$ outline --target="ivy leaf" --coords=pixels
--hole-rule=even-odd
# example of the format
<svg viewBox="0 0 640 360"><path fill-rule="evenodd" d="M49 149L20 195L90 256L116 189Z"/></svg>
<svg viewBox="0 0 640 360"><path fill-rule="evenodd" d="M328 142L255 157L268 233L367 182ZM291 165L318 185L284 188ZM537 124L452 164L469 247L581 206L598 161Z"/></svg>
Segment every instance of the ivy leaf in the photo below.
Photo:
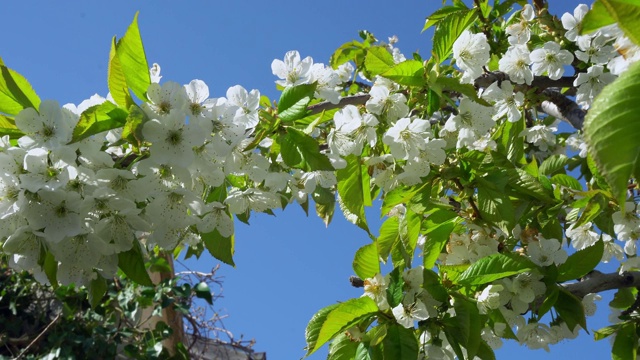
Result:
<svg viewBox="0 0 640 360"><path fill-rule="evenodd" d="M526 258L518 255L510 254L499 254L490 255L482 258L475 262L458 277L457 282L464 285L482 285L499 279L535 269L536 265Z"/></svg>
<svg viewBox="0 0 640 360"><path fill-rule="evenodd" d="M145 262L139 247L140 246L136 241L133 247L127 251L118 253L118 267L122 270L125 275L138 284L145 286L154 286L145 267Z"/></svg>
<svg viewBox="0 0 640 360"><path fill-rule="evenodd" d="M81 115L76 127L74 128L71 143L79 141L83 139L101 132L117 128L122 126L127 122L128 113L124 110L119 108L114 104L106 100L104 103L92 106L85 110Z"/></svg>
<svg viewBox="0 0 640 360"><path fill-rule="evenodd" d="M314 95L316 84L303 84L295 86L289 86L284 89L278 102L277 111L278 109L278 117L284 122L291 122L305 117L307 111L307 107Z"/></svg>
<svg viewBox="0 0 640 360"><path fill-rule="evenodd" d="M362 247L356 251L355 257L353 263L353 267L354 271L361 279L365 279L374 277L378 273L380 273L380 266L378 254L377 247L375 243L371 243Z"/></svg>
<svg viewBox="0 0 640 360"><path fill-rule="evenodd" d="M585 138L598 169L610 185L613 193L620 204L624 204L627 190L627 183L631 175L640 179L640 147L637 140L640 136L640 122L636 121L638 112L640 112L640 63L635 63L615 81L604 88L596 98L587 114L584 125Z"/></svg>
<svg viewBox="0 0 640 360"><path fill-rule="evenodd" d="M233 260L233 255L235 251L234 233L229 237L225 237L220 234L216 228L213 231L209 233L201 234L201 237L207 249L212 256L221 261L227 264L235 267L235 264Z"/></svg>
<svg viewBox="0 0 640 360"><path fill-rule="evenodd" d="M386 335L383 340L383 349L384 359L414 359L418 358L419 350L419 345L415 335L414 334L414 330L406 328L398 324L388 325L386 332Z"/></svg>
<svg viewBox="0 0 640 360"><path fill-rule="evenodd" d="M569 256L565 262L558 266L558 275L557 282L563 282L580 278L584 276L594 269L600 262L602 258L604 250L604 241L598 241L593 245L578 251Z"/></svg>
<svg viewBox="0 0 640 360"><path fill-rule="evenodd" d="M477 14L475 10L468 9L450 13L442 20L438 23L434 34L433 41L434 46L433 51L437 59L440 63L447 59L447 57L451 54L453 44L463 32L465 30L476 20Z"/></svg>
<svg viewBox="0 0 640 360"><path fill-rule="evenodd" d="M213 298L212 296L211 291L207 283L203 281L203 282L198 283L194 288L194 290L196 297L201 298L205 300L211 305L213 304Z"/></svg>
<svg viewBox="0 0 640 360"><path fill-rule="evenodd" d="M359 298L351 299L342 303L333 306L329 311L321 310L323 314L317 318L312 318L313 323L313 327L311 335L315 334L316 329L319 328L316 336L312 336L311 340L316 341L310 341L309 326L307 333L307 355L310 355L327 342L343 331L367 319L379 311L375 301L368 297L361 297Z"/></svg>
<svg viewBox="0 0 640 360"><path fill-rule="evenodd" d="M33 108L37 110L40 104L40 99L35 92L30 84L23 76L11 69L7 68L4 64L0 64L0 113L4 113L10 115L16 115L22 110L26 108Z"/></svg>

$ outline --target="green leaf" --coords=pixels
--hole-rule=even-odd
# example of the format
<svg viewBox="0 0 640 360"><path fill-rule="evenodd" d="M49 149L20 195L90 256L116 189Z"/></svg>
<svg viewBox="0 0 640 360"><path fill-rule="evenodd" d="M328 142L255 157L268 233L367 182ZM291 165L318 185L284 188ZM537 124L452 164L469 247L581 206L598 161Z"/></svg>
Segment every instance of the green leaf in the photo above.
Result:
<svg viewBox="0 0 640 360"><path fill-rule="evenodd" d="M369 229L366 221L365 212L365 206L371 206L371 196L369 190L369 186L363 186L369 183L368 174L363 169L360 158L354 155L350 155L345 158L347 166L336 171L336 175L338 183L337 186L340 197L339 201L347 220L357 225L369 233ZM367 176L366 182L362 177Z"/></svg>
<svg viewBox="0 0 640 360"><path fill-rule="evenodd" d="M637 290L632 288L621 288L616 291L613 299L609 302L609 306L613 308L620 309L626 309L630 307L634 304L636 297Z"/></svg>
<svg viewBox="0 0 640 360"><path fill-rule="evenodd" d="M19 130L15 124L15 120L14 119L4 115L0 115L0 136L8 135L12 139L16 139L21 137L25 134Z"/></svg>
<svg viewBox="0 0 640 360"><path fill-rule="evenodd" d="M383 340L383 349L384 359L417 359L419 352L419 345L415 335L413 329L408 329L398 324L388 325L386 335Z"/></svg>
<svg viewBox="0 0 640 360"><path fill-rule="evenodd" d="M395 65L391 68L380 75L393 81L401 85L412 86L422 86L426 84L425 74L425 70L422 62L415 60L407 60Z"/></svg>
<svg viewBox="0 0 640 360"><path fill-rule="evenodd" d="M587 12L581 23L581 27L580 32L582 35L591 33L599 29L604 26L610 25L615 23L615 19L611 17L606 7L598 0L597 0L592 4L592 8Z"/></svg>
<svg viewBox="0 0 640 360"><path fill-rule="evenodd" d="M493 350L487 343L487 342L481 339L478 348L476 355L476 357L480 358L482 360L496 360L496 358L495 354Z"/></svg>
<svg viewBox="0 0 640 360"><path fill-rule="evenodd" d="M314 324L314 329L320 326L320 329L314 343L308 341L309 337L307 334L307 343L308 355L314 352L328 341L343 331L357 324L372 315L378 312L378 308L374 301L368 297L361 297L346 301L337 305L326 314L326 318L317 320Z"/></svg>
<svg viewBox="0 0 640 360"><path fill-rule="evenodd" d="M574 190L579 191L583 191L582 186L578 180L572 176L564 174L556 174L551 177L551 182L554 184L561 185Z"/></svg>
<svg viewBox="0 0 640 360"><path fill-rule="evenodd" d="M282 135L279 140L281 147L281 153L283 160L288 166L296 168L303 168L308 171L323 170L333 171L334 169L329 160L325 155L320 153L320 149L317 141L310 136L302 132L291 127L286 127L287 135Z"/></svg>
<svg viewBox="0 0 640 360"><path fill-rule="evenodd" d="M612 360L633 360L637 358L638 337L635 323L631 321L620 324L612 348Z"/></svg>
<svg viewBox="0 0 640 360"><path fill-rule="evenodd" d="M128 278L137 283L144 286L154 286L145 267L145 261L140 250L139 245L136 241L134 245L129 251L118 253L118 266Z"/></svg>
<svg viewBox="0 0 640 360"><path fill-rule="evenodd" d="M584 311L584 307L580 299L575 296L562 287L558 287L558 298L554 306L559 315L566 323L570 331L573 331L578 324L584 329L587 329L585 312Z"/></svg>
<svg viewBox="0 0 640 360"><path fill-rule="evenodd" d="M50 284L55 288L58 286L57 277L58 262L55 258L51 252L47 251L45 254L42 266L42 268Z"/></svg>
<svg viewBox="0 0 640 360"><path fill-rule="evenodd" d="M142 134L142 127L149 119L145 112L136 104L132 104L129 109L129 111L122 133L122 138L126 140L131 144L139 148L144 140Z"/></svg>
<svg viewBox="0 0 640 360"><path fill-rule="evenodd" d="M194 290L196 297L201 298L205 300L211 305L213 304L213 299L210 288L206 282L203 281L199 283L194 287Z"/></svg>
<svg viewBox="0 0 640 360"><path fill-rule="evenodd" d="M125 110L119 108L114 104L108 101L104 102L104 103L90 107L81 114L79 121L73 131L72 143L79 141L83 139L101 132L121 127L126 124L127 120L128 114Z"/></svg>
<svg viewBox="0 0 640 360"><path fill-rule="evenodd" d="M514 208L510 200L508 195L501 191L485 186L479 186L477 190L478 208L483 219L490 221L501 227L505 232L509 232L509 229L512 229L515 223L515 213Z"/></svg>
<svg viewBox="0 0 640 360"><path fill-rule="evenodd" d="M441 63L451 54L453 44L462 33L465 30L477 19L477 12L473 10L463 10L450 13L442 20L438 23L434 34L433 41L434 46L433 51L438 61Z"/></svg>
<svg viewBox="0 0 640 360"><path fill-rule="evenodd" d="M469 9L465 7L451 6L446 6L437 10L426 18L425 24L421 32L423 32L432 26L435 25L452 13L468 10Z"/></svg>
<svg viewBox="0 0 640 360"><path fill-rule="evenodd" d="M129 92L125 76L122 65L117 53L117 46L115 35L112 39L111 49L109 56L108 70L107 72L108 76L107 81L109 90L116 104L128 108L134 103Z"/></svg>
<svg viewBox="0 0 640 360"><path fill-rule="evenodd" d="M329 352L327 360L350 360L354 359L357 350L360 343L352 340L347 336L343 333L341 333L330 343L329 348Z"/></svg>
<svg viewBox="0 0 640 360"><path fill-rule="evenodd" d="M356 275L363 279L371 278L380 272L380 267L378 254L377 247L375 243L371 243L362 247L356 251L355 257L353 263L353 268Z"/></svg>
<svg viewBox="0 0 640 360"><path fill-rule="evenodd" d="M640 124L637 120L637 115L640 111L640 63L635 63L615 81L604 88L596 98L587 114L584 126L585 138L598 169L610 185L613 193L620 204L624 204L627 191L627 183L631 175L640 179L640 144L637 140L640 136Z"/></svg>
<svg viewBox="0 0 640 360"><path fill-rule="evenodd" d="M622 324L617 324L610 326L599 329L595 331L594 332L594 340L598 341L608 337L616 333Z"/></svg>
<svg viewBox="0 0 640 360"><path fill-rule="evenodd" d="M233 233L230 237L224 237L219 233L217 229L215 229L209 233L201 234L201 237L204 242L205 246L212 256L221 261L227 264L235 267L235 264L233 260L233 255L235 251L234 246L235 242Z"/></svg>
<svg viewBox="0 0 640 360"><path fill-rule="evenodd" d="M376 242L380 258L384 263L388 259L390 252L394 245L399 239L400 236L399 231L399 222L397 217L390 217L383 222L380 228L380 234L378 237Z"/></svg>
<svg viewBox="0 0 640 360"><path fill-rule="evenodd" d="M470 301L461 295L455 294L454 299L454 307L456 316L451 319L455 322L455 326L449 331L456 329L454 334L458 340L467 350L467 355L470 360L474 358L479 346L481 338L481 332L483 325L480 320L480 316L478 308L475 302Z"/></svg>
<svg viewBox="0 0 640 360"><path fill-rule="evenodd" d="M389 284L387 288L387 300L391 308L396 306L401 303L404 295L403 291L404 285L404 279L402 275L402 271L400 267L395 267L389 275Z"/></svg>
<svg viewBox="0 0 640 360"><path fill-rule="evenodd" d="M440 90L440 94L444 90L458 92L470 98L474 101L485 106L492 106L487 101L478 96L478 92L472 84L464 84L460 83L460 79L452 77L444 76L439 76L436 80L435 84L435 88Z"/></svg>
<svg viewBox="0 0 640 360"><path fill-rule="evenodd" d="M332 304L318 311L310 320L306 328L305 335L305 340L307 344L306 348L307 350L307 355L311 354L315 348L320 331L329 313L335 309L340 304Z"/></svg>
<svg viewBox="0 0 640 360"><path fill-rule="evenodd" d="M480 259L463 272L457 280L458 283L465 285L482 285L499 279L517 274L537 268L536 265L525 257L513 254L502 254L498 253L487 256Z"/></svg>
<svg viewBox="0 0 640 360"><path fill-rule="evenodd" d="M633 41L636 45L640 45L640 1L634 0L598 0L608 12L618 25L624 32L627 37Z"/></svg>
<svg viewBox="0 0 640 360"><path fill-rule="evenodd" d="M446 210L440 210L431 214L424 222L426 229L425 233L426 239L423 249L423 266L427 269L431 269L440 255L448 240L453 230L460 220L454 212ZM447 216L453 214L453 218L446 219L436 223L433 221L438 219L438 216L443 214Z"/></svg>
<svg viewBox="0 0 640 360"><path fill-rule="evenodd" d="M104 296L106 293L108 287L107 286L106 279L99 275L94 279L90 283L88 294L88 299L91 306L94 309L100 305Z"/></svg>
<svg viewBox="0 0 640 360"><path fill-rule="evenodd" d="M333 69L337 69L341 65L349 61L353 60L357 66L361 64L364 58L366 46L358 41L352 41L344 44L339 47L332 55L330 59L330 64Z"/></svg>
<svg viewBox="0 0 640 360"><path fill-rule="evenodd" d="M316 88L316 83L312 84L305 84L294 86L289 86L284 89L278 102L277 111L278 109L278 117L284 122L289 122L303 118L307 111L307 107L314 95Z"/></svg>
<svg viewBox="0 0 640 360"><path fill-rule="evenodd" d="M149 68L137 22L139 13L137 11L133 20L123 37L118 42L116 46L116 51L121 67L127 85L140 100L146 101L146 93L148 88L151 83L150 77Z"/></svg>
<svg viewBox="0 0 640 360"><path fill-rule="evenodd" d="M566 155L562 154L555 154L550 156L546 159L540 164L539 171L540 175L552 175L556 173L564 170L564 167L569 163L569 159Z"/></svg>
<svg viewBox="0 0 640 360"><path fill-rule="evenodd" d="M389 52L386 47L382 46L376 46L368 49L367 54L364 61L365 69L369 72L370 76L378 75L383 73L395 66L395 62L392 55Z"/></svg>
<svg viewBox="0 0 640 360"><path fill-rule="evenodd" d="M13 70L8 68L2 64L0 68L1 75L0 80L0 113L4 113L10 115L16 115L22 110L26 108L33 108L37 110L40 104L40 99L35 92L27 80L21 75Z"/></svg>
<svg viewBox="0 0 640 360"><path fill-rule="evenodd" d="M584 225L589 222L593 220L605 211L608 207L608 202L606 198L600 193L596 193L589 201L578 220L573 227L578 227Z"/></svg>

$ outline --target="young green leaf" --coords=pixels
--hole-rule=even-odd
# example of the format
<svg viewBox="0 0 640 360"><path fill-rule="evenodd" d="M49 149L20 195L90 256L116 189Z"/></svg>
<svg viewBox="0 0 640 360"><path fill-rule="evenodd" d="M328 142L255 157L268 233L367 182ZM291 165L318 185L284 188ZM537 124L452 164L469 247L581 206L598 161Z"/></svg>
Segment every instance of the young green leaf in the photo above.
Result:
<svg viewBox="0 0 640 360"><path fill-rule="evenodd" d="M329 313L335 309L340 304L332 304L318 311L310 320L306 328L305 335L305 340L307 344L306 348L307 350L307 355L310 355L315 349L319 334L326 319Z"/></svg>
<svg viewBox="0 0 640 360"><path fill-rule="evenodd" d="M138 99L146 101L146 93L148 88L151 83L149 70L149 66L147 60L137 22L139 13L137 11L133 20L123 37L117 42L116 51L127 86L131 89Z"/></svg>
<svg viewBox="0 0 640 360"><path fill-rule="evenodd" d="M21 138L24 134L16 127L14 119L4 115L0 115L0 137L7 135L12 139Z"/></svg>
<svg viewBox="0 0 640 360"><path fill-rule="evenodd" d="M27 80L21 75L13 70L8 68L4 65L0 65L0 113L4 113L10 115L16 115L22 110L26 108L33 108L37 110L40 104L40 99L35 92Z"/></svg>
<svg viewBox="0 0 640 360"><path fill-rule="evenodd" d="M104 102L104 103L90 107L82 113L78 122L73 131L72 143L79 141L83 139L101 132L111 130L122 126L127 122L128 113L114 104L108 101Z"/></svg>
<svg viewBox="0 0 640 360"><path fill-rule="evenodd" d="M382 73L381 76L389 79L399 84L409 86L424 86L426 83L425 74L425 70L422 62L415 60L407 60L393 66L393 67Z"/></svg>
<svg viewBox="0 0 640 360"><path fill-rule="evenodd" d="M365 279L374 277L378 273L380 273L380 266L378 254L377 247L375 243L371 243L364 246L357 250L355 256L353 263L353 267L354 271L361 279Z"/></svg>
<svg viewBox="0 0 640 360"><path fill-rule="evenodd" d="M342 333L337 336L331 342L329 346L329 352L327 360L351 360L355 357L358 347L361 343L351 340L346 334Z"/></svg>
<svg viewBox="0 0 640 360"><path fill-rule="evenodd" d="M389 284L387 288L387 300L389 304L392 308L396 306L401 303L404 295L403 293L404 283L405 285L404 279L402 275L402 271L400 267L395 267L389 275Z"/></svg>
<svg viewBox="0 0 640 360"><path fill-rule="evenodd" d="M335 170L329 160L325 155L320 153L318 142L310 136L292 127L286 127L287 134L280 137L279 142L281 146L281 154L285 164L291 167L304 167L307 171L324 170Z"/></svg>
<svg viewBox="0 0 640 360"><path fill-rule="evenodd" d="M453 44L458 38L477 18L477 11L470 9L450 13L442 20L438 23L434 34L433 41L434 46L433 51L439 62L445 61L452 51Z"/></svg>
<svg viewBox="0 0 640 360"><path fill-rule="evenodd" d="M386 263L387 260L395 243L399 240L399 222L397 217L388 217L382 224L380 228L380 234L378 237L376 242L378 250L379 255L381 260Z"/></svg>
<svg viewBox="0 0 640 360"><path fill-rule="evenodd" d="M88 291L88 299L90 304L93 309L100 305L107 290L107 284L105 278L101 276L97 276L96 278L91 281Z"/></svg>
<svg viewBox="0 0 640 360"><path fill-rule="evenodd" d="M382 46L376 46L368 49L365 59L364 63L366 71L372 76L378 75L383 73L395 66L395 62L392 55L389 52L386 47Z"/></svg>
<svg viewBox="0 0 640 360"><path fill-rule="evenodd" d="M116 38L115 35L112 39L111 48L109 56L107 75L107 82L109 90L115 102L120 106L127 108L134 104L128 89L128 87L122 65L117 53L117 45Z"/></svg>

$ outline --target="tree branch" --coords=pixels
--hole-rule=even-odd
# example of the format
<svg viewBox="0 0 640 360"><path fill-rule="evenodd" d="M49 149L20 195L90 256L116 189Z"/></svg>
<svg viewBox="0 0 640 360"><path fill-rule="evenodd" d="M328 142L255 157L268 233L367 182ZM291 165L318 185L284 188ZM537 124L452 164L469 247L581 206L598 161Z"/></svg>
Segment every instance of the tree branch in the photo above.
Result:
<svg viewBox="0 0 640 360"><path fill-rule="evenodd" d="M567 290L577 297L582 299L585 296L590 293L597 293L610 290L640 286L640 271L617 273L608 273L606 274L596 270L589 274L587 277L576 283L565 284L561 285Z"/></svg>
<svg viewBox="0 0 640 360"><path fill-rule="evenodd" d="M583 126L586 111L582 109L573 101L555 89L546 89L542 92L547 98L547 100L543 100L539 106L539 110L547 114L570 123L576 130L581 130Z"/></svg>
<svg viewBox="0 0 640 360"><path fill-rule="evenodd" d="M336 104L327 101L316 104L308 107L309 115L312 115L322 113L323 111L334 110L332 109L342 108L348 105L363 105L369 100L370 96L369 94L359 94L357 95L348 96L343 98Z"/></svg>

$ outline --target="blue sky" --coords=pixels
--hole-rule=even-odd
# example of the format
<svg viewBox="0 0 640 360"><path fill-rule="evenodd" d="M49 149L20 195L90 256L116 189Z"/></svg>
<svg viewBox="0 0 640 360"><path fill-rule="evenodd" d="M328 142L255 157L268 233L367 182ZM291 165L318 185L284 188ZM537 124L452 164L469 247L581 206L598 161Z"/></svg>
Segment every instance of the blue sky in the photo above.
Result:
<svg viewBox="0 0 640 360"><path fill-rule="evenodd" d="M343 43L357 38L359 30L368 29L381 40L393 35L399 36L398 47L408 56L416 50L426 58L430 51L431 32L420 34L425 18L442 3L436 0L370 1L356 0L345 2L337 0L306 2L288 0L258 1L199 1L76 1L56 2L22 1L3 4L3 30L0 34L0 54L6 65L23 74L31 83L42 99L56 99L62 104L69 102L78 103L95 93L106 96L106 69L111 37L123 35L136 11L140 10L139 23L149 63L158 62L162 67L163 79L186 83L193 79L201 79L209 85L212 97L223 97L228 87L239 84L250 90L255 88L273 99L278 97L270 67L273 58L281 59L287 50L298 50L303 57L312 56L315 62L326 62L334 50ZM361 289L351 288L348 282L353 255L358 248L369 241L365 233L347 222L338 211L329 229L314 214L308 217L294 205L274 217L262 214L252 217L250 226L237 224L235 268L223 265L218 275L224 276L224 297L215 306L230 316L223 322L238 338L242 333L245 339L256 338L256 351L266 351L269 359L300 359L304 354L304 329L309 318L321 307L361 295ZM552 347L552 352L530 351L511 342L496 354L499 359L514 356L524 359L558 359L570 356L590 358L609 358L609 341L593 342L592 336L582 333L580 339ZM590 330L606 325L606 301L602 301L600 314L589 322ZM573 10L578 1L551 1L555 14ZM194 269L209 270L216 262L204 255L198 262L188 262ZM372 230L379 228L379 214L374 209L368 213ZM326 357L326 347L310 358L321 359Z"/></svg>

